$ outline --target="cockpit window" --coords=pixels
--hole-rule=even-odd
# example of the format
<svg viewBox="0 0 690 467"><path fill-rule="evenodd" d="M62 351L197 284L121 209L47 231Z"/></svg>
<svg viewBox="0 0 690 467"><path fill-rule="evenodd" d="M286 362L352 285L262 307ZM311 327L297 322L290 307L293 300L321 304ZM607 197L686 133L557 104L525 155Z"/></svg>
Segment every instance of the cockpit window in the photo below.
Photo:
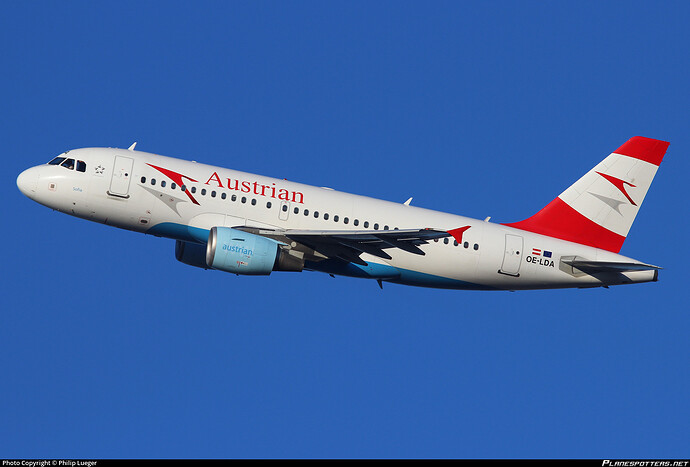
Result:
<svg viewBox="0 0 690 467"><path fill-rule="evenodd" d="M63 157L58 157L60 156L56 157L47 164L52 165L58 165L64 161L66 159Z"/></svg>
<svg viewBox="0 0 690 467"><path fill-rule="evenodd" d="M71 159L67 159L61 164L60 165L71 170L74 170L75 160L70 158Z"/></svg>
<svg viewBox="0 0 690 467"><path fill-rule="evenodd" d="M80 172L86 172L86 164L84 161L78 160L77 161L76 170Z"/></svg>

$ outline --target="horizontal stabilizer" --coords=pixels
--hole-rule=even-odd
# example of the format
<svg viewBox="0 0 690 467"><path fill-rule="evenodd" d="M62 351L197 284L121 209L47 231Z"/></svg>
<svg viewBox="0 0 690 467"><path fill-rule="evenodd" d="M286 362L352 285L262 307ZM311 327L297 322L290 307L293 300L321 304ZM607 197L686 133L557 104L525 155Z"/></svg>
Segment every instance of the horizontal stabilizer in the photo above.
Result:
<svg viewBox="0 0 690 467"><path fill-rule="evenodd" d="M652 265L641 263L613 262L597 261L575 260L564 260L563 262L575 268L587 273L606 272L622 272L637 271L658 270L662 268Z"/></svg>

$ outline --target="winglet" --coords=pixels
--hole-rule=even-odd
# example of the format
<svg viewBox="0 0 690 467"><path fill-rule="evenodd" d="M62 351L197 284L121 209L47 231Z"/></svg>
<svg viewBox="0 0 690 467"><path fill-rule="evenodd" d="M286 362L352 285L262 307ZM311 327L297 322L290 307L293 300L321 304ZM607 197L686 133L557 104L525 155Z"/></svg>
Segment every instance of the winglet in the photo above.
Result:
<svg viewBox="0 0 690 467"><path fill-rule="evenodd" d="M413 198L414 197L411 197L405 202L404 203L405 206L409 206Z"/></svg>
<svg viewBox="0 0 690 467"><path fill-rule="evenodd" d="M137 143L138 142L134 142L128 149L129 151L133 151L134 150Z"/></svg>
<svg viewBox="0 0 690 467"><path fill-rule="evenodd" d="M458 243L462 243L463 239L463 233L471 227L472 226L465 226L455 229L454 229L447 231L451 236L453 236Z"/></svg>

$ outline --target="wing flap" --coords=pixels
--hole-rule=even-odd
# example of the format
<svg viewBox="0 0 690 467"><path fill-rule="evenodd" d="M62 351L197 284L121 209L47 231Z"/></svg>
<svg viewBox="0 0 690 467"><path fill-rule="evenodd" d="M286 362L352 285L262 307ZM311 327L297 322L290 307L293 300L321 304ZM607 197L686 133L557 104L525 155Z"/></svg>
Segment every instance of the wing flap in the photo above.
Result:
<svg viewBox="0 0 690 467"><path fill-rule="evenodd" d="M393 258L381 249L373 245L365 243L356 243L352 242L350 243L343 241L338 242L343 246L357 250L362 253L367 253L379 257L383 259L391 259Z"/></svg>

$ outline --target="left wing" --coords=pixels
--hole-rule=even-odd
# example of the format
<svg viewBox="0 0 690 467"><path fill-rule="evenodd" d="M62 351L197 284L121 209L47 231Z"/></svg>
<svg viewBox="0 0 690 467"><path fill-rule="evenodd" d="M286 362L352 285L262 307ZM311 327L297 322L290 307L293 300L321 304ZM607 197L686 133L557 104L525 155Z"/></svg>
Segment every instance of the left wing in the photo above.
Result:
<svg viewBox="0 0 690 467"><path fill-rule="evenodd" d="M395 230L364 230L360 231L346 230L339 231L333 230L271 230L247 227L235 227L238 229L274 239L289 244L296 242L320 254L316 259L335 258L361 265L368 265L360 256L364 252L383 259L391 259L390 255L383 250L391 248L397 248L413 254L425 255L424 251L420 249L419 245L427 244L430 240L454 236L453 231L449 232L432 228Z"/></svg>

